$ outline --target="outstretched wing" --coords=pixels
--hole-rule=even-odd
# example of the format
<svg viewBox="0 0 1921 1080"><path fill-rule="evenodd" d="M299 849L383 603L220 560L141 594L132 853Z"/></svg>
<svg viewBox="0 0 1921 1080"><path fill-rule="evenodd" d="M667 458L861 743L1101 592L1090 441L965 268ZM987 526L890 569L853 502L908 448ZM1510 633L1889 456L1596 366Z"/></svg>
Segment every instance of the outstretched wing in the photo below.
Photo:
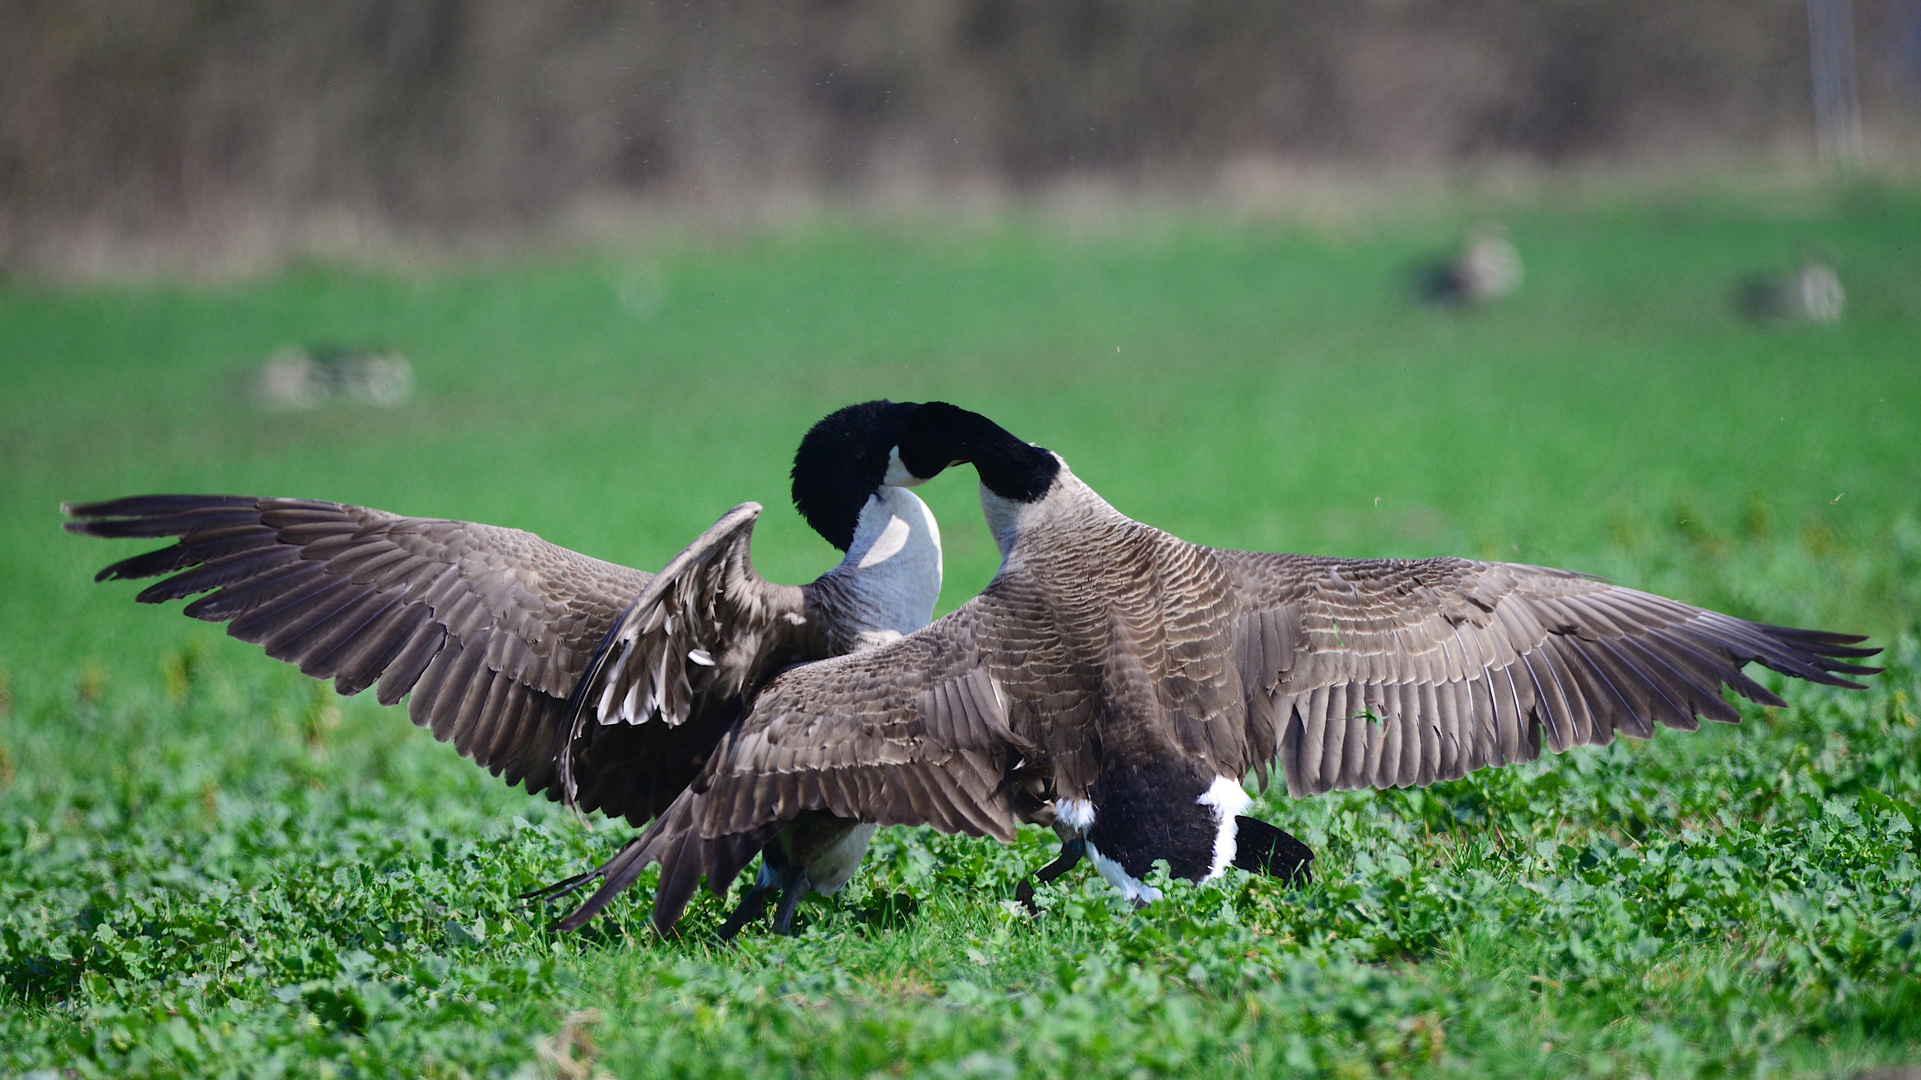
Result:
<svg viewBox="0 0 1921 1080"><path fill-rule="evenodd" d="M151 604L207 593L186 606L186 615L229 624L227 631L351 695L378 683L377 699L391 705L410 693L409 717L496 775L559 799L557 760L572 718L568 706L582 674L632 600L656 581L654 575L583 556L522 531L467 522L402 517L376 510L319 501L225 496L158 495L66 506L68 531L110 538L179 537L177 544L108 566L97 580L170 576L144 590L136 599ZM582 805L616 814L635 814L630 787L586 782ZM602 771L594 761L575 771L598 780ZM688 724L674 730L685 740Z"/></svg>
<svg viewBox="0 0 1921 1080"><path fill-rule="evenodd" d="M811 810L876 824L927 824L943 831L1011 840L1022 815L1021 793L1008 783L1028 748L1008 726L1005 702L979 639L982 600L978 598L954 613L892 644L797 668L782 675L761 692L748 716L721 740L708 767L645 832L604 868L606 881L595 895L559 925L569 929L585 923L652 862L663 865L653 918L662 929L675 923L703 875L714 892L722 892L779 827Z"/></svg>
<svg viewBox="0 0 1921 1080"><path fill-rule="evenodd" d="M638 824L660 812L699 772L721 736L741 717L748 697L783 666L827 655L822 632L809 621L806 589L769 583L754 572L750 555L751 535L762 506L749 502L730 511L666 565L625 608L610 627L575 688L569 710L571 752L560 761L563 796L589 806L617 806Z"/></svg>
<svg viewBox="0 0 1921 1080"><path fill-rule="evenodd" d="M1216 550L1241 596L1236 657L1248 703L1249 744L1260 761L1278 753L1290 793L1298 797L1336 789L1404 787L1457 778L1478 768L1537 758L1543 742L1556 753L1576 744L1606 745L1618 732L1645 739L1659 726L1694 731L1700 717L1738 723L1739 713L1720 696L1724 685L1755 701L1778 706L1783 701L1742 673L1749 661L1822 684L1857 687L1836 674L1872 674L1879 670L1847 662L1879 651L1855 646L1863 637L1764 625L1558 570L1462 560L1350 560Z"/></svg>

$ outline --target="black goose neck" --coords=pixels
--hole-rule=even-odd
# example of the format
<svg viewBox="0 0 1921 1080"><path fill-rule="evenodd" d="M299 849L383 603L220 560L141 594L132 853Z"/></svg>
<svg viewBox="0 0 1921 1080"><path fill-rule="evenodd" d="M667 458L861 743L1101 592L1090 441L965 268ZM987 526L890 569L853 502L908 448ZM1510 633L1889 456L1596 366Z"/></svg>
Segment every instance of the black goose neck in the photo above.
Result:
<svg viewBox="0 0 1921 1080"><path fill-rule="evenodd" d="M984 416L943 402L921 404L903 429L899 449L901 463L916 477L931 478L950 465L968 463L974 466L983 485L1002 498L1026 504L1040 500L1052 486L1061 468L1058 458L1045 449L1025 443Z"/></svg>

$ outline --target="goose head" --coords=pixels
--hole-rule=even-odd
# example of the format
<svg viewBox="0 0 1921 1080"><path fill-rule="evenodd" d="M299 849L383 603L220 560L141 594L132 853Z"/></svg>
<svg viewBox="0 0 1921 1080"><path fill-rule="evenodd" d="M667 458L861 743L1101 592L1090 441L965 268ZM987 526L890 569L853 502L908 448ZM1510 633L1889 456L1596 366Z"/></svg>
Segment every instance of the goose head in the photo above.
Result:
<svg viewBox="0 0 1921 1080"><path fill-rule="evenodd" d="M875 497L891 498L892 492L885 492L890 450L897 442L907 421L920 408L916 403L887 401L883 399L846 406L822 418L807 433L798 448L791 473L793 504L810 526L837 549L847 553L854 545L864 511Z"/></svg>
<svg viewBox="0 0 1921 1080"><path fill-rule="evenodd" d="M1005 560L1026 523L1063 489L1062 478L1069 477L1068 487L1077 487L1058 454L1022 441L984 416L944 402L928 402L917 407L904 421L897 440L889 449L884 484L907 488L924 482L955 465L972 464L979 476L983 510Z"/></svg>
<svg viewBox="0 0 1921 1080"><path fill-rule="evenodd" d="M797 510L821 536L846 554L842 563L827 574L844 604L842 627L870 644L909 633L931 620L943 577L941 541L937 523L928 507L905 486L885 484L890 452L918 405L877 400L844 407L817 422L802 440L792 470L792 495Z"/></svg>
<svg viewBox="0 0 1921 1080"><path fill-rule="evenodd" d="M1060 459L1048 450L1024 442L984 416L941 401L921 404L906 417L888 455L884 483L908 488L928 481L948 467L972 463L984 488L1005 501L1028 504L1043 500L1062 470Z"/></svg>

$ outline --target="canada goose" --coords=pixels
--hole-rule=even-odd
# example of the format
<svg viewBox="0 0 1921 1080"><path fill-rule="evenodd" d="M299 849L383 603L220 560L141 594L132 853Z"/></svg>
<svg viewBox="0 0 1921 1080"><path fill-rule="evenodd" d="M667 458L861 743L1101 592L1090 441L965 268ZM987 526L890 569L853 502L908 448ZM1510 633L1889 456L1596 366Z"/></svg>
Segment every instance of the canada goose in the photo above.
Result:
<svg viewBox="0 0 1921 1080"><path fill-rule="evenodd" d="M290 348L274 354L253 377L250 394L262 409L272 412L311 410L333 400L389 408L405 403L413 389L413 373L406 357L393 352L325 346L307 350Z"/></svg>
<svg viewBox="0 0 1921 1080"><path fill-rule="evenodd" d="M1741 281L1736 298L1737 307L1746 318L1759 322L1838 322L1844 314L1846 295L1838 275L1832 267L1816 260L1809 260L1791 274L1760 274Z"/></svg>
<svg viewBox="0 0 1921 1080"><path fill-rule="evenodd" d="M1474 306L1501 299L1515 292L1523 282L1524 268L1520 255L1502 225L1484 222L1471 233L1466 243L1454 255L1424 263L1415 268L1413 277L1417 300L1436 305Z"/></svg>
<svg viewBox="0 0 1921 1080"><path fill-rule="evenodd" d="M186 615L228 624L228 632L352 696L378 682L377 699L389 706L411 691L410 719L510 784L641 825L673 802L762 683L784 667L894 640L928 623L943 572L937 523L917 495L881 483L900 424L915 407L876 401L841 409L814 425L797 451L792 474L794 503L809 523L847 557L807 587L772 584L754 572L748 548L761 505L749 502L731 510L655 575L589 558L517 530L459 521L412 518L330 502L226 496L156 495L64 506L68 531L109 538L179 537L179 543L110 565L95 580L169 576L136 597L146 604L210 593L186 605ZM853 874L872 828L767 837L773 886L833 892Z"/></svg>
<svg viewBox="0 0 1921 1080"><path fill-rule="evenodd" d="M1695 730L1698 717L1738 722L1720 687L1773 706L1783 701L1741 672L1750 660L1821 684L1857 686L1835 675L1877 672L1839 659L1873 655L1860 637L1761 625L1555 569L1454 559L1361 560L1232 551L1195 545L1121 515L1074 475L1058 455L1024 443L984 417L937 401L917 408L889 453L888 484L917 485L962 462L978 471L983 509L1004 561L982 594L926 628L888 645L787 671L760 691L749 714L722 737L696 780L601 871L603 887L560 925L579 926L652 861L662 866L652 917L663 930L675 923L702 874L718 895L768 837L802 817L912 824L1009 840L1020 821L1052 823L1067 843L1053 874L1084 852L1123 895L1142 902L1158 895L1143 879L1158 858L1179 878L1207 879L1231 864L1288 877L1303 873L1312 853L1282 831L1244 817L1243 777L1277 760L1290 795L1426 784L1624 734L1650 738L1657 726Z"/></svg>

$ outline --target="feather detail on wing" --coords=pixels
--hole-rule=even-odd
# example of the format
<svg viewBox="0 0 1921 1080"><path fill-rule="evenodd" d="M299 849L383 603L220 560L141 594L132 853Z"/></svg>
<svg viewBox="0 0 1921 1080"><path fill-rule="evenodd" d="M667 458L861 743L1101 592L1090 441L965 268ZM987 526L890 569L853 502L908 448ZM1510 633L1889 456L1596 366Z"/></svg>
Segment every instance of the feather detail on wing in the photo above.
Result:
<svg viewBox="0 0 1921 1080"><path fill-rule="evenodd" d="M780 650L789 637L768 630L802 609L804 591L754 577L745 551L758 505L738 506L657 576L580 555L518 530L460 521L401 517L376 510L321 501L225 496L159 495L66 506L68 531L107 538L179 537L179 543L108 566L98 580L167 576L138 595L147 604L194 597L185 614L229 625L227 631L351 695L375 685L382 705L408 697L410 719L506 781L560 799L562 760L578 786L578 805L643 822L660 811L699 770L721 733L744 712L739 673L793 661ZM619 732L570 742L581 675L590 667L612 679L640 670L643 663L671 687L652 706L669 710L675 723L642 723L655 713L637 714ZM625 653L606 654L626 625L641 627ZM687 665L700 674L697 692L681 674Z"/></svg>
<svg viewBox="0 0 1921 1080"><path fill-rule="evenodd" d="M633 789L615 801L625 805L639 801L649 808L636 822L658 812L693 777L724 730L742 715L745 699L780 667L825 655L810 644L822 637L808 626L806 591L800 587L771 584L754 571L750 555L751 533L763 507L750 501L732 509L678 554L626 606L595 652L569 703L571 754L561 760L561 787L568 800L587 788L586 771L599 762L605 782ZM667 743L679 750L663 759L658 751Z"/></svg>
<svg viewBox="0 0 1921 1080"><path fill-rule="evenodd" d="M1694 731L1699 717L1738 723L1739 713L1721 696L1723 686L1760 703L1780 706L1782 700L1742 672L1748 662L1827 685L1857 687L1841 676L1878 672L1848 661L1876 654L1855 636L1758 624L1560 570L1462 560L1348 560L1216 550L1241 596L1235 655L1246 697L1250 748L1260 761L1277 754L1291 794L1300 797L1335 789L1407 787L1460 777L1481 767L1535 759L1544 745L1556 752L1578 745L1606 745L1619 733L1646 739L1660 726Z"/></svg>
<svg viewBox="0 0 1921 1080"><path fill-rule="evenodd" d="M805 811L823 810L844 818L880 824L926 824L942 831L1011 840L1022 815L1021 795L1008 781L1030 749L1009 727L1005 702L976 639L972 604L896 643L792 669L761 691L748 716L722 739L707 769L648 829L608 865L601 889L559 925L568 929L585 923L653 861L663 865L653 918L662 929L673 926L702 876L720 894L773 833Z"/></svg>
<svg viewBox="0 0 1921 1080"><path fill-rule="evenodd" d="M118 562L99 573L98 580L169 576L138 594L139 602L156 603L204 594L186 606L186 615L228 625L228 633L352 695L376 684L379 702L391 705L410 693L410 718L494 773L535 793L550 788L568 694L625 600L645 587L650 575L562 549L523 531L458 521L401 517L376 510L321 501L225 496L160 495L65 506L68 531L107 538L179 537L177 544Z"/></svg>

